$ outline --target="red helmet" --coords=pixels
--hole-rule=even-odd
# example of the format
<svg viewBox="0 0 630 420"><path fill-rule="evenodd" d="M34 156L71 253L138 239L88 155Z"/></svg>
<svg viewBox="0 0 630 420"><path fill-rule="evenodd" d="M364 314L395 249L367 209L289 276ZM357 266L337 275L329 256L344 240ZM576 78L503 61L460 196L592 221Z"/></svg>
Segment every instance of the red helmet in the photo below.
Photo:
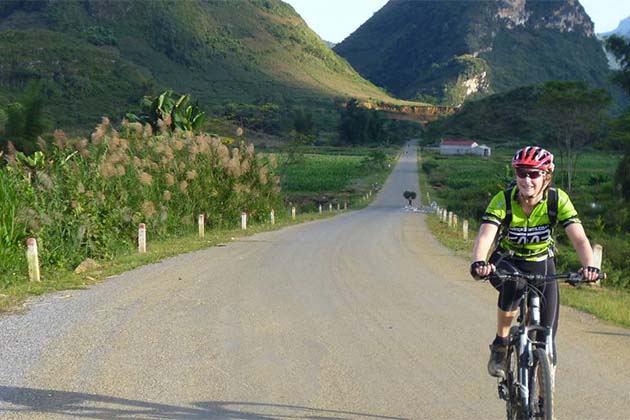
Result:
<svg viewBox="0 0 630 420"><path fill-rule="evenodd" d="M537 146L527 146L517 151L512 160L512 166L515 168L522 167L538 169L544 171L553 172L554 169L553 156L549 151Z"/></svg>

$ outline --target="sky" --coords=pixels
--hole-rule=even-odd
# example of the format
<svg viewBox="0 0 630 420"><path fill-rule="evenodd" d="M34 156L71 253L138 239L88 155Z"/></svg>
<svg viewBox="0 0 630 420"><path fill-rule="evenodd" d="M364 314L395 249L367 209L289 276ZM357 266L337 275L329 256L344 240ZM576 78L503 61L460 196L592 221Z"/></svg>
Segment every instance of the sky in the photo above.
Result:
<svg viewBox="0 0 630 420"><path fill-rule="evenodd" d="M283 0L291 5L306 22L310 28L316 32L322 39L330 42L339 43L367 20L389 0ZM608 32L616 28L619 22L626 17L630 16L630 0L579 0L594 23L596 33Z"/></svg>

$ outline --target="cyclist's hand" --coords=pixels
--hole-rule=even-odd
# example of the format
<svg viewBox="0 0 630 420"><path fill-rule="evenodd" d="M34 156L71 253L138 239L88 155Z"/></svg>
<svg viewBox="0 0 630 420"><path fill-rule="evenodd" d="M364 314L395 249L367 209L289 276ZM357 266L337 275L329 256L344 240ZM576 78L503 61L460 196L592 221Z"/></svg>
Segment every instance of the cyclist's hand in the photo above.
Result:
<svg viewBox="0 0 630 420"><path fill-rule="evenodd" d="M490 264L485 261L476 261L471 264L470 269L470 274L475 280L479 280L487 278L495 269L494 265Z"/></svg>
<svg viewBox="0 0 630 420"><path fill-rule="evenodd" d="M600 273L600 269L596 267L590 266L586 266L588 267L582 267L578 272L583 275L584 280L589 281L597 281L599 278Z"/></svg>

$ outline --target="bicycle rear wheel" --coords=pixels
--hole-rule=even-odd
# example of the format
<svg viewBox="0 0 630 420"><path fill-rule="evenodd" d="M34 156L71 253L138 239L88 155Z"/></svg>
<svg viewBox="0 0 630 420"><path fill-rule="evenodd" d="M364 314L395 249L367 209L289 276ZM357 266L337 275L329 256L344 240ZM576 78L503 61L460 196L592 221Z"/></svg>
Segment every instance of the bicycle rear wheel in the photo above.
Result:
<svg viewBox="0 0 630 420"><path fill-rule="evenodd" d="M508 390L508 393L506 403L506 410L507 420L515 420L521 418L521 404L520 389L518 385L518 349L516 345L510 344L507 351L505 378L504 380Z"/></svg>
<svg viewBox="0 0 630 420"><path fill-rule="evenodd" d="M531 418L549 420L553 420L553 395L550 363L545 350L541 348L537 348L534 352L533 366L530 370L529 393L530 391L530 406Z"/></svg>

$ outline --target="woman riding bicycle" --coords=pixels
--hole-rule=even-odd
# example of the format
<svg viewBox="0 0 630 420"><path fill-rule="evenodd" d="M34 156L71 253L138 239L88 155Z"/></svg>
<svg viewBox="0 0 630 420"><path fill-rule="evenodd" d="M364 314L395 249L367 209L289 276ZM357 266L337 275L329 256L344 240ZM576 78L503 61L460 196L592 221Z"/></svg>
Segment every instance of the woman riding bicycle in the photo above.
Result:
<svg viewBox="0 0 630 420"><path fill-rule="evenodd" d="M535 146L528 146L517 151L511 162L516 174L516 184L513 188L500 192L494 196L482 217L480 229L474 244L470 272L475 279L486 278L497 268L517 269L526 273L548 275L555 274L553 247L553 223L556 219L565 229L566 233L577 253L583 268L582 272L586 280L596 280L600 270L594 266L592 249L576 211L567 194L561 188L550 191L554 166L553 155L545 149ZM500 377L505 376L505 364L510 326L518 311L518 306L523 294L523 287L511 282L501 283L490 281L498 291L497 327L495 339L490 346L491 355L488 364L488 371L491 376ZM554 339L557 330L559 303L559 291L556 281L542 285L541 325L551 327ZM504 227L495 249L487 260L500 226ZM556 366L556 353L554 347L552 365ZM508 195L510 202L506 203Z"/></svg>

